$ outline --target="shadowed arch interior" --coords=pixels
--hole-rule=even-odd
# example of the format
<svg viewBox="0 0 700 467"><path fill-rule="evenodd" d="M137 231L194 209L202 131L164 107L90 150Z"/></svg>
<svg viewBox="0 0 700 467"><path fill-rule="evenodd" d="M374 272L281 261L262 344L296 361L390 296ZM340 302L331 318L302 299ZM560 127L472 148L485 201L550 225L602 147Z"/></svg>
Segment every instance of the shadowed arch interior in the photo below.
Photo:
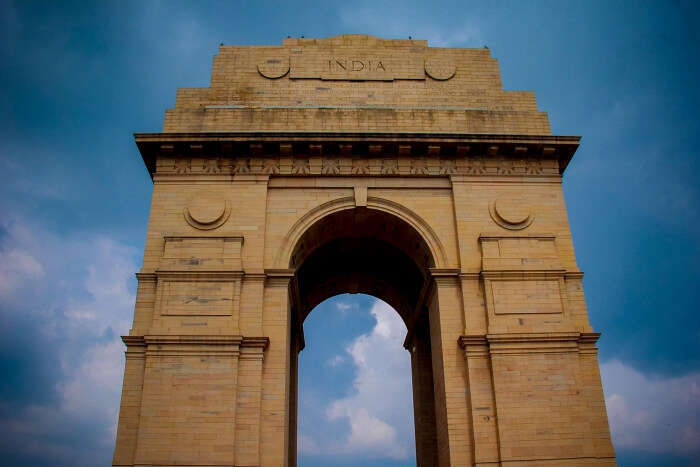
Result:
<svg viewBox="0 0 700 467"><path fill-rule="evenodd" d="M411 353L414 415L417 465L421 466L436 465L437 447L435 425L435 407L428 307L426 297L431 285L429 269L436 265L427 243L413 227L398 217L383 211L360 207L336 212L319 219L301 235L292 252L289 266L296 272L290 287L292 322L290 380L290 436L289 465L296 465L297 394L298 376L298 354L304 347L303 322L314 307L326 299L342 293L362 293L382 299L397 311L406 324L409 336L405 345Z"/></svg>

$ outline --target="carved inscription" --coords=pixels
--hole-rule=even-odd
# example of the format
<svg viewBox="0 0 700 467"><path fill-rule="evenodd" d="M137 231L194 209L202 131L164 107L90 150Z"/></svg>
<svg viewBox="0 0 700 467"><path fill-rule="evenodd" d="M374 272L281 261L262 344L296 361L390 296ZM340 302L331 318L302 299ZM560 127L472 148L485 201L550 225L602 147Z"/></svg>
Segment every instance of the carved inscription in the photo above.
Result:
<svg viewBox="0 0 700 467"><path fill-rule="evenodd" d="M328 69L329 73L342 72L348 72L357 73L365 71L374 72L385 72L387 71L381 59L373 61L370 59L359 59L337 58L332 58L328 60Z"/></svg>
<svg viewBox="0 0 700 467"><path fill-rule="evenodd" d="M327 49L306 47L302 54L293 54L290 58L290 66L289 77L294 79L353 80L378 81L391 81L397 79L425 79L424 60L422 54L410 53L400 57L385 55L335 55Z"/></svg>

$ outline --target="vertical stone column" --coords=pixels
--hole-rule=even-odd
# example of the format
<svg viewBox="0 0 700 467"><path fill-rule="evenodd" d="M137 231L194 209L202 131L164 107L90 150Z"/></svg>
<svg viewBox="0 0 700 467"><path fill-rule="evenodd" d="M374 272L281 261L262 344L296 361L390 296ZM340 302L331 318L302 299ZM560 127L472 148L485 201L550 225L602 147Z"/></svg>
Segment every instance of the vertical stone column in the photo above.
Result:
<svg viewBox="0 0 700 467"><path fill-rule="evenodd" d="M262 428L261 448L262 452L261 465L273 467L286 466L291 452L289 448L290 400L290 391L292 387L290 379L292 371L296 376L296 369L292 364L292 360L296 361L296 353L291 347L291 317L289 299L289 284L294 272L286 270L266 270L262 323L265 335L269 336L270 342L266 355L262 378ZM293 451L294 459L297 451Z"/></svg>
<svg viewBox="0 0 700 467"><path fill-rule="evenodd" d="M262 329L263 303L265 276L262 272L258 272L254 273L246 272L243 279L242 286L239 321L239 328L244 336L259 336L264 335Z"/></svg>
<svg viewBox="0 0 700 467"><path fill-rule="evenodd" d="M133 466L137 446L144 376L146 357L146 348L143 338L139 337L124 336L123 340L127 346L125 367L122 392L119 424L117 432L117 448L114 453L113 466Z"/></svg>
<svg viewBox="0 0 700 467"><path fill-rule="evenodd" d="M133 465L218 465L229 466L233 464L234 429L236 424L236 398L238 357L241 340L241 336L145 336L146 355L138 438Z"/></svg>
<svg viewBox="0 0 700 467"><path fill-rule="evenodd" d="M494 397L490 359L488 343L485 335L477 335L475 336L462 336L460 340L466 362L468 380L466 388L469 396L469 405L471 409L471 423L474 446L474 466L495 466L500 464L497 423L497 415Z"/></svg>
<svg viewBox="0 0 700 467"><path fill-rule="evenodd" d="M432 360L429 328L429 324L420 321L414 324L414 330L409 347L411 358L414 419L417 467L434 467L438 461L436 448L435 399L433 383Z"/></svg>
<svg viewBox="0 0 700 467"><path fill-rule="evenodd" d="M433 299L430 308L430 327L432 351L439 466L455 466L472 465L472 438L468 412L468 400L466 393L467 378L464 361L458 343L461 331L464 327L464 316L457 270L434 270L430 271L434 278L435 284Z"/></svg>
<svg viewBox="0 0 700 467"><path fill-rule="evenodd" d="M268 342L267 338L248 338L244 337L241 344L238 368L236 407L235 442L234 459L236 465L253 467L260 466L260 450L262 383L262 375L264 352Z"/></svg>
<svg viewBox="0 0 700 467"><path fill-rule="evenodd" d="M587 421L587 426L590 430L590 435L586 442L585 448L586 456L608 458L605 462L611 465L615 465L615 451L612 443L600 373L598 357L598 350L595 345L601 333L582 333L579 339L579 356L578 379L582 396L585 402L582 406L581 418Z"/></svg>
<svg viewBox="0 0 700 467"><path fill-rule="evenodd" d="M288 406L287 437L287 451L288 467L297 467L297 437L298 415L298 359L300 348L299 336L294 332L290 352L289 385Z"/></svg>
<svg viewBox="0 0 700 467"><path fill-rule="evenodd" d="M157 277L155 273L136 273L138 284L134 315L134 319L130 335L135 336L142 336L147 334L153 323L153 315L155 307L157 284Z"/></svg>

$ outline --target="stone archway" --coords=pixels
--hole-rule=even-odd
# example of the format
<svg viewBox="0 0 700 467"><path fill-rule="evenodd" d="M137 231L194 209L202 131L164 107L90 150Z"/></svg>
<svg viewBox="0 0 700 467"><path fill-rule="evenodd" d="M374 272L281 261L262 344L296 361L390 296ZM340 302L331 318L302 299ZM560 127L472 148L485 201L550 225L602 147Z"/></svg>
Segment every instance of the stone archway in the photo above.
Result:
<svg viewBox="0 0 700 467"><path fill-rule="evenodd" d="M433 364L441 365L439 358L433 363L430 341L430 299L434 286L430 273L435 264L427 243L413 227L398 217L381 210L358 207L338 211L320 218L310 225L299 238L291 254L289 268L296 272L290 285L292 329L290 343L290 379L289 466L296 466L298 355L305 345L303 323L308 314L322 301L340 293L362 293L376 297L391 305L400 315L408 330L404 345L411 355L411 361L417 466L438 466L438 449L433 372Z"/></svg>
<svg viewBox="0 0 700 467"><path fill-rule="evenodd" d="M533 92L502 90L498 65L488 49L431 48L422 40L386 40L362 34L317 39L287 39L279 46L222 46L215 57L210 88L179 89L174 108L167 110L162 133L135 134L136 143L153 181L153 198L132 326L128 336L122 397L113 466L168 466L287 467L295 461L296 357L303 344L302 321L315 302L338 292L364 291L384 299L401 314L409 330L419 464L443 467L516 465L615 465L594 343L599 339L589 322L562 191L562 177L579 144L579 137L551 135L547 114L538 110ZM353 60L368 66L347 67Z"/></svg>

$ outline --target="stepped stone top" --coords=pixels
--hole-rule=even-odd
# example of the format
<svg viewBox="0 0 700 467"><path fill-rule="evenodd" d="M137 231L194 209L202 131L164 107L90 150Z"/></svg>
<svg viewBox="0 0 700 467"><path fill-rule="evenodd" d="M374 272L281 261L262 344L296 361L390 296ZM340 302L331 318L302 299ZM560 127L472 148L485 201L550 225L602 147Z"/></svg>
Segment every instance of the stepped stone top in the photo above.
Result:
<svg viewBox="0 0 700 467"><path fill-rule="evenodd" d="M214 58L210 88L179 88L174 108L167 110L163 131L167 133L225 132L314 132L551 135L547 114L538 110L533 91L503 91L497 60L492 58L489 49L444 48L429 47L427 41L384 39L366 35L342 35L323 39L307 38L286 38L280 46L221 46Z"/></svg>

